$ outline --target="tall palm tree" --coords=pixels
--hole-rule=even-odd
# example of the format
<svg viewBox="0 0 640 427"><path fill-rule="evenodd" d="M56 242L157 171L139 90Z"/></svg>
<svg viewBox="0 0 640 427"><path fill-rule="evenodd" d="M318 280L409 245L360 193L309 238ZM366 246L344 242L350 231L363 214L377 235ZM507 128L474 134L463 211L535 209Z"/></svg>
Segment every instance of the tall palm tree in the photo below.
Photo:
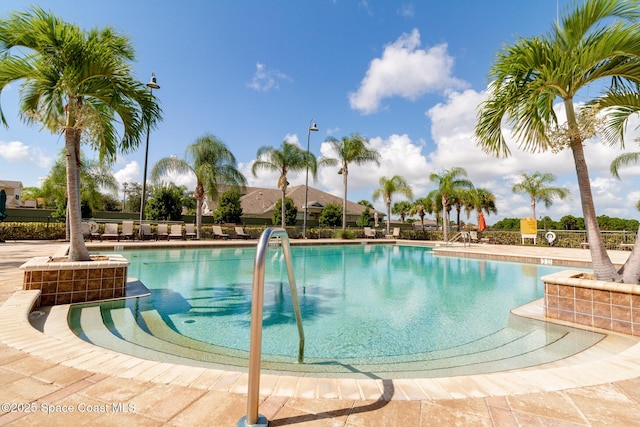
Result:
<svg viewBox="0 0 640 427"><path fill-rule="evenodd" d="M431 214L435 215L436 224L436 228L441 223L443 208L442 203L442 199L437 191L431 191L427 196L423 198L425 202L424 206L426 214Z"/></svg>
<svg viewBox="0 0 640 427"><path fill-rule="evenodd" d="M347 198L348 178L349 171L348 167L351 162L357 165L363 165L369 163L374 163L379 166L380 153L376 150L367 146L368 140L364 137L356 133L352 133L349 137L342 137L341 141L331 137L327 140L336 152L338 156L337 162L339 162L341 167L338 173L343 175L343 198L342 229L346 229Z"/></svg>
<svg viewBox="0 0 640 427"><path fill-rule="evenodd" d="M425 231L424 224L424 218L427 212L428 208L431 202L425 198L419 198L413 201L411 208L408 212L408 216L418 215L420 218L422 227L423 235Z"/></svg>
<svg viewBox="0 0 640 427"><path fill-rule="evenodd" d="M318 162L313 154L296 145L283 140L280 150L270 146L264 146L258 149L257 155L257 159L252 166L252 174L257 177L257 171L261 169L280 173L277 185L282 191L281 202L281 227L285 229L285 209L286 205L285 200L288 185L287 176L288 172L300 172L304 171L308 168L314 179L317 177Z"/></svg>
<svg viewBox="0 0 640 427"><path fill-rule="evenodd" d="M390 234L390 226L391 204L393 195L397 193L401 194L410 199L413 198L413 193L411 188L404 178L395 174L392 178L388 178L384 176L379 179L379 188L374 191L373 196L373 201L383 198L387 208L387 215L386 234Z"/></svg>
<svg viewBox="0 0 640 427"><path fill-rule="evenodd" d="M22 81L20 109L22 118L29 124L38 123L54 134L64 134L65 141L70 233L69 261L90 260L82 234L80 196L80 146L83 139L99 152L100 159L114 160L118 150L125 152L131 151L139 145L146 130L160 119L160 109L144 85L132 77L131 63L134 59L134 51L128 38L109 28L86 31L73 24L67 23L39 7L33 7L27 12L16 12L0 22L0 91L13 82ZM117 119L120 123L118 127L123 132L120 138L114 123ZM7 121L0 110L0 118L6 127Z"/></svg>
<svg viewBox="0 0 640 427"><path fill-rule="evenodd" d="M593 105L616 106L619 89L634 89L640 80L640 34L637 30L637 23L640 16L640 1L587 0L577 4L544 36L520 39L500 51L489 73L490 86L488 99L481 106L475 131L479 144L486 152L499 156L508 156L510 152L502 132L502 125L505 120L513 124L515 137L522 148L531 152L570 149L573 155L595 276L600 280L629 281L637 284L640 273L640 246L635 248L628 261L634 264L634 268L623 268L619 273L608 256L597 221L583 144L596 130L591 126L594 120L581 121L574 100L579 92L584 97L584 89L594 84L604 84L611 82L610 90L602 96L593 100ZM556 100L562 102L567 118L566 125L560 126L553 107ZM621 116L610 115L614 124ZM593 116L587 108L583 116Z"/></svg>
<svg viewBox="0 0 640 427"><path fill-rule="evenodd" d="M428 194L431 199L439 197L441 201L442 211L444 240L448 242L448 234L450 223L449 214L456 194L463 189L473 189L473 184L467 178L467 173L465 169L460 167L455 167L445 170L442 174L430 173L430 180L439 187Z"/></svg>
<svg viewBox="0 0 640 427"><path fill-rule="evenodd" d="M175 172L181 174L193 173L196 178L196 186L194 192L196 200L196 237L200 240L201 234L203 200L206 196L217 202L221 188L234 187L245 187L247 178L237 169L236 159L224 142L209 132L198 138L186 148L185 160L174 157L161 158L152 168L151 176L154 181L169 172Z"/></svg>
<svg viewBox="0 0 640 427"><path fill-rule="evenodd" d="M565 188L548 186L548 184L554 182L556 178L552 173L542 173L537 171L532 174L525 172L519 173L521 180L512 186L513 193L521 193L529 195L532 215L532 218L536 219L536 202L542 201L548 209L551 206L555 197L564 200L569 194L569 190Z"/></svg>

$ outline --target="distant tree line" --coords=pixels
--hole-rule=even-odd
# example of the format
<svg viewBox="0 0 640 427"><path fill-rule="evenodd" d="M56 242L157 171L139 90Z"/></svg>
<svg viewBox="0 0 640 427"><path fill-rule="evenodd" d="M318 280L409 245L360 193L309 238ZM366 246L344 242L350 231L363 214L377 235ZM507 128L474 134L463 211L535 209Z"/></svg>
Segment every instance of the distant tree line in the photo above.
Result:
<svg viewBox="0 0 640 427"><path fill-rule="evenodd" d="M585 230L585 225L584 218L580 217L575 217L571 215L567 215L562 217L558 222L547 216L537 221L537 225L538 229L562 230ZM601 230L616 231L634 231L638 229L640 224L638 220L632 219L612 218L606 215L601 215L597 217L598 226ZM520 229L520 218L505 218L491 226L491 230L498 230L511 231Z"/></svg>

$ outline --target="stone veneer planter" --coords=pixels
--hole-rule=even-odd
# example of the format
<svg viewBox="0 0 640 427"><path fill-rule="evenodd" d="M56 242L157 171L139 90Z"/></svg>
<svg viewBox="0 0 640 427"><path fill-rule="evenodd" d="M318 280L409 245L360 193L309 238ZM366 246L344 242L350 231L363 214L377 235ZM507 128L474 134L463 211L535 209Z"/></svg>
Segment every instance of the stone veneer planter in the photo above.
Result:
<svg viewBox="0 0 640 427"><path fill-rule="evenodd" d="M106 256L108 260L99 260L70 262L66 261L60 262L52 261L47 257L36 257L25 263L20 267L24 272L23 290L41 290L38 306L45 306L83 302L124 297L126 293L127 273L129 261L121 255L113 254Z"/></svg>
<svg viewBox="0 0 640 427"><path fill-rule="evenodd" d="M640 336L640 285L592 280L581 277L584 273L576 271L563 271L541 277L545 285L544 310L547 317L636 336Z"/></svg>

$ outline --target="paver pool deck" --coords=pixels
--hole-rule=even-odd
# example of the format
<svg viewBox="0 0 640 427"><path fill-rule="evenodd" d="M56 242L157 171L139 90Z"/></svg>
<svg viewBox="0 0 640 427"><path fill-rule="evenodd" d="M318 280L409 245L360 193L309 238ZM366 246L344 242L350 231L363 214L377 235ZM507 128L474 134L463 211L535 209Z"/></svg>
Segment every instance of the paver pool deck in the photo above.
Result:
<svg viewBox="0 0 640 427"><path fill-rule="evenodd" d="M443 378L422 378L391 380L344 378L324 378L263 375L261 379L261 401L259 412L267 417L271 426L596 426L604 425L625 426L640 425L640 346L638 339L611 333L605 340L585 352L558 362L525 369L486 374ZM148 361L98 348L75 337L64 324L47 324L43 334L28 323L29 292L21 292L23 273L18 267L32 257L53 255L68 244L62 242L10 241L0 245L0 425L124 425L235 426L247 410L247 374L240 372L215 370ZM435 250L465 256L517 257L558 261L589 262L589 250L546 247L475 244L470 246L440 247ZM533 303L522 310L534 317L541 317L541 305ZM630 252L609 251L614 263L622 264ZM169 242L194 247L214 242ZM92 245L112 252L114 242ZM161 245L155 242L145 242L144 246ZM231 241L216 244L238 244Z"/></svg>

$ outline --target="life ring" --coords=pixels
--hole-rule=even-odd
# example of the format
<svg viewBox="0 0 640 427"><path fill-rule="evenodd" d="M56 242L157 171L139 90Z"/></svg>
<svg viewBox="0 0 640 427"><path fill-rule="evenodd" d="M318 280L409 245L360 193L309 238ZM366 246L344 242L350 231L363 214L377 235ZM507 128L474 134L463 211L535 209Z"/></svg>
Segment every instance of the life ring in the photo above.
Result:
<svg viewBox="0 0 640 427"><path fill-rule="evenodd" d="M91 233L95 233L99 230L98 225L96 222L91 221L90 223L89 221L89 229Z"/></svg>
<svg viewBox="0 0 640 427"><path fill-rule="evenodd" d="M556 236L554 232L550 231L548 231L545 235L545 237L550 245L553 245L556 239Z"/></svg>

